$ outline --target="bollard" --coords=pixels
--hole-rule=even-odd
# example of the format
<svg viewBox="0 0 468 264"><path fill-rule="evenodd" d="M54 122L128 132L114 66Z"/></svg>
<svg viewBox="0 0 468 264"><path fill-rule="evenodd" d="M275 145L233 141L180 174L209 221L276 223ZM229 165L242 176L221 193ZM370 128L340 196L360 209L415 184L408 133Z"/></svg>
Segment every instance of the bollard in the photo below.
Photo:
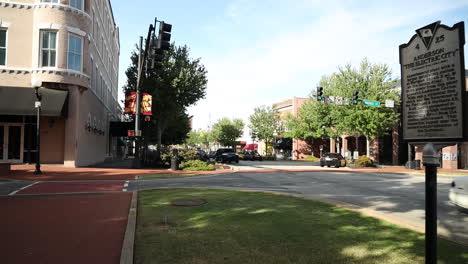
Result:
<svg viewBox="0 0 468 264"><path fill-rule="evenodd" d="M171 159L171 170L179 170L179 162L178 151L177 149L173 149L173 155Z"/></svg>
<svg viewBox="0 0 468 264"><path fill-rule="evenodd" d="M434 145L428 142L423 149L423 163L425 166L425 209L426 213L425 226L425 250L426 264L437 264L437 167L439 164L439 155Z"/></svg>

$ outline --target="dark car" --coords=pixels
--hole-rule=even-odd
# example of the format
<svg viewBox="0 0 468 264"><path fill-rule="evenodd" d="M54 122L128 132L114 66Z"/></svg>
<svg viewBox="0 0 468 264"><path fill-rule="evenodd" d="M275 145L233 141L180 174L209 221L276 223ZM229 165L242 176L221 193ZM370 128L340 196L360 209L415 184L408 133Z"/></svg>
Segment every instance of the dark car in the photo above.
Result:
<svg viewBox="0 0 468 264"><path fill-rule="evenodd" d="M210 151L208 154L208 158L211 159L215 159L216 155L216 151Z"/></svg>
<svg viewBox="0 0 468 264"><path fill-rule="evenodd" d="M197 150L197 158L202 161L206 161L208 160L208 156L206 152L204 150L198 149Z"/></svg>
<svg viewBox="0 0 468 264"><path fill-rule="evenodd" d="M236 152L232 149L226 148L221 148L216 151L215 160L222 163L233 162L239 163L239 157Z"/></svg>
<svg viewBox="0 0 468 264"><path fill-rule="evenodd" d="M254 160L262 161L263 158L262 157L258 152L254 151L255 152L248 152L244 153L245 157L244 159L247 160L256 161Z"/></svg>
<svg viewBox="0 0 468 264"><path fill-rule="evenodd" d="M346 161L342 155L338 153L324 153L322 157L320 159L320 166L322 167L326 166L329 167L333 166L337 168L346 166Z"/></svg>

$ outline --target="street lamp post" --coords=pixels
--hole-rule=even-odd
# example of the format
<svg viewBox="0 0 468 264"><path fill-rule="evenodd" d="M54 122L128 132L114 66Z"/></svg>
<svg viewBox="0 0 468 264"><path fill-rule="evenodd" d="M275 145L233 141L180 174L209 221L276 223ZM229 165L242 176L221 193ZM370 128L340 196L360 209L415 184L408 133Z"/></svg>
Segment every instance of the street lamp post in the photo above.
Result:
<svg viewBox="0 0 468 264"><path fill-rule="evenodd" d="M37 110L36 115L37 113L37 125L36 136L37 138L36 143L37 151L36 160L36 164L34 174L42 174L42 172L40 168L40 121L41 101L42 97L40 93L39 94L39 89L42 85L42 81L35 81L35 83L33 83L35 90L36 99L35 103L35 107Z"/></svg>

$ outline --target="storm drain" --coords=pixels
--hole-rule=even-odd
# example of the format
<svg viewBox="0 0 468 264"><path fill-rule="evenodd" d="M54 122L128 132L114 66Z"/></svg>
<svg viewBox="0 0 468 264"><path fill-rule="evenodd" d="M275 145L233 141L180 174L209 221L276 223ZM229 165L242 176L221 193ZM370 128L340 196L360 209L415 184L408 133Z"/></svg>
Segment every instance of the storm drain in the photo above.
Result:
<svg viewBox="0 0 468 264"><path fill-rule="evenodd" d="M175 206L183 206L187 207L194 206L199 206L204 204L207 203L206 200L200 199L181 199L179 200L175 200L170 202L170 205Z"/></svg>

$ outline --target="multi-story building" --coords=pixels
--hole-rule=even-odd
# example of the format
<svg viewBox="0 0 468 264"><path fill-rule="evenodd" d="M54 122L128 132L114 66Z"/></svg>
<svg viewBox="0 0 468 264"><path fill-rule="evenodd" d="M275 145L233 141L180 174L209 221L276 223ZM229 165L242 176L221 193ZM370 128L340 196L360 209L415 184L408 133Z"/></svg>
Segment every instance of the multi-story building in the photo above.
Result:
<svg viewBox="0 0 468 264"><path fill-rule="evenodd" d="M37 89L42 98L40 126L40 155L42 163L56 163L68 166L85 166L101 162L113 153L116 142L109 137L109 121L120 119L118 96L119 31L114 19L110 0L0 0L0 161L7 161L19 163L35 163L36 152L36 131L35 86L42 87Z"/></svg>

